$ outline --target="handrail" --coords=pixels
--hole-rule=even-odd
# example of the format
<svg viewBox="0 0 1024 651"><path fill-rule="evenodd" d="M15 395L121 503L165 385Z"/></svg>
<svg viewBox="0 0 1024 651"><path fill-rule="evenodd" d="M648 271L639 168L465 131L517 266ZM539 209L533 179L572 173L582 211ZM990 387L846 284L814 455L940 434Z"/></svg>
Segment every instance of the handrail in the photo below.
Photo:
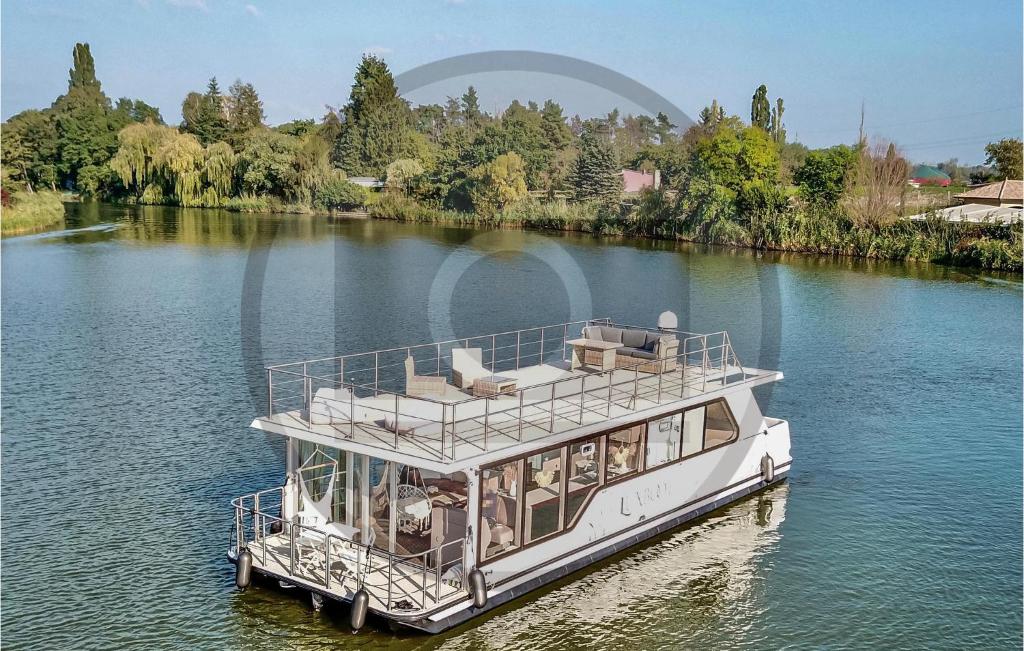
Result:
<svg viewBox="0 0 1024 651"><path fill-rule="evenodd" d="M457 556L458 562L464 562L465 538L460 538L420 552L399 554L376 548L371 544L359 542L310 526L301 524L264 511L259 507L261 496L278 494L283 501L284 487L280 486L237 497L230 501L235 511L235 525L232 529L229 543L236 553L248 548L251 542L256 547L253 560L267 566L267 523L282 523L282 533L287 531L289 565L286 569L288 574L321 585L326 589L331 590L331 554L336 545L346 545L354 548L356 555L354 578L358 587L365 587L370 573L386 572L388 577L386 598L382 600L375 589L367 591L387 611L399 611L406 615L428 609L428 599L433 606L441 602L442 568L446 550L461 547L463 553ZM302 531L309 531L312 539L323 539L323 581L317 581L306 573L296 570L297 543ZM418 590L410 591L399 587L392 577L397 564L420 573L422 579ZM403 601L409 598L418 600L419 608L394 608L396 592ZM429 561L432 556L434 560L432 571L434 582L431 590L426 579ZM384 566L373 569L373 557L384 560ZM250 517L251 527L245 527L245 515ZM245 535L251 529L252 537ZM261 547L262 555L256 556ZM301 533L297 538L296 529Z"/></svg>
<svg viewBox="0 0 1024 651"><path fill-rule="evenodd" d="M579 399L578 418L557 413L558 423L568 420L583 425L586 402L598 400L597 408L610 417L613 404L635 411L645 378L657 377L655 401L660 404L664 396L681 400L687 390L706 392L709 384L724 386L749 379L725 331L696 335L679 330L615 324L608 320L590 320L506 332L501 335L515 335L515 344L499 346L495 334L324 359L338 363L339 372L320 373L310 367L317 360L268 367L268 416L285 412L312 430L315 418L326 418L326 422L349 430L335 429L339 435L353 436L357 425L390 449L399 449L401 439L398 426L381 426L382 419L416 421L438 428L418 439L418 447L440 459L455 459L458 444L468 444L486 453L490 448L491 434L510 423L502 418L511 417L511 429L519 432L512 437L522 443L524 420L530 420L538 409L542 420L550 420L545 431L556 432L556 400ZM443 378L449 369L440 363L454 354L442 355L441 345L450 343L465 346L476 339L489 340L491 359L482 360L496 373L530 364L545 363L543 334L555 327L557 333L550 341L548 352L560 352L564 362L569 338L569 325L600 323L676 336L676 351L651 359L618 360L613 369L563 376L537 383L521 384L506 394L441 399L427 395L413 395L397 390L398 378L382 377L381 370L396 365L381 359L381 352L396 351L409 355L423 348L437 354L436 373ZM324 389L348 389L347 410L345 396L316 400L316 393ZM344 360L373 355L373 365L354 370ZM497 359L493 352L500 348L516 349L516 357ZM371 374L374 383L346 379L346 374ZM540 332L540 339L523 344L522 332ZM580 387L571 389L572 396L556 389L578 381ZM508 396L514 406L491 401ZM540 345L540 352L523 352L532 345ZM598 378L599 386L586 387L591 378ZM535 394L543 394L550 387L550 397L540 398ZM468 412L464 409L472 403L478 406ZM385 401L366 402L369 397ZM624 405L616 401L625 395ZM434 405L426 412L422 405Z"/></svg>

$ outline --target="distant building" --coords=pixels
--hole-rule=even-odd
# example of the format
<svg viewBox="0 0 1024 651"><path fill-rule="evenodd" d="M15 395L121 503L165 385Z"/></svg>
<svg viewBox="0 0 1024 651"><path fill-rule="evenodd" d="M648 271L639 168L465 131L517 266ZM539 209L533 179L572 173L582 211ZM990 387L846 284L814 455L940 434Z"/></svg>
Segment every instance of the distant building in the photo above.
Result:
<svg viewBox="0 0 1024 651"><path fill-rule="evenodd" d="M1019 205L1015 207L1007 206L1003 207L972 203L935 210L932 214L946 221L980 223L984 222L997 223L1011 223L1020 222L1024 216L1024 211ZM908 218L914 221L925 221L930 213L921 213Z"/></svg>
<svg viewBox="0 0 1024 651"><path fill-rule="evenodd" d="M378 189L383 188L385 184L383 180L372 177L349 177L348 180L357 185L371 189Z"/></svg>
<svg viewBox="0 0 1024 651"><path fill-rule="evenodd" d="M633 170L621 170L623 182L623 193L628 194L635 194L639 193L646 188L657 189L661 187L660 170L655 170L651 173Z"/></svg>
<svg viewBox="0 0 1024 651"><path fill-rule="evenodd" d="M951 177L943 171L935 167L926 165L918 165L913 170L910 176L909 183L916 188L923 185L947 187L951 184Z"/></svg>
<svg viewBox="0 0 1024 651"><path fill-rule="evenodd" d="M1024 181L1018 180L1006 180L984 185L953 196L965 204L979 204L992 207L1012 207L1021 208L1024 203Z"/></svg>

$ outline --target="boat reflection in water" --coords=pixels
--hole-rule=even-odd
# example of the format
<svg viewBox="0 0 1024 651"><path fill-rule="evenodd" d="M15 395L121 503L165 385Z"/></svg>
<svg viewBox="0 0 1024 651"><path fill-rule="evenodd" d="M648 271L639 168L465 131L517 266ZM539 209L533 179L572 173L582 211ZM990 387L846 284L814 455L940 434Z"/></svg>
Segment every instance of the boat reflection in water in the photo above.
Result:
<svg viewBox="0 0 1024 651"><path fill-rule="evenodd" d="M567 583L541 596L533 596L497 610L497 615L448 640L439 648L529 648L540 638L550 641L544 648L627 648L644 649L697 644L724 644L742 635L765 610L764 592L770 557L781 539L789 486L782 483L714 513L709 517L602 564L588 574L570 577Z"/></svg>

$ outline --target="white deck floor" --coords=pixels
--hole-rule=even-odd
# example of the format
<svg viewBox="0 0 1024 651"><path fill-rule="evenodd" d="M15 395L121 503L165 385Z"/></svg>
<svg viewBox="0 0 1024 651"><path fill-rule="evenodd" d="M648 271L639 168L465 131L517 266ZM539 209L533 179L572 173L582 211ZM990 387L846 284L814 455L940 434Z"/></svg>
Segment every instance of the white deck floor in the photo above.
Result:
<svg viewBox="0 0 1024 651"><path fill-rule="evenodd" d="M289 556L289 537L282 533L247 543L253 557L254 568L264 570L304 586L315 587L342 599L350 599L358 588L357 563L366 564L363 586L370 595L370 607L377 610L408 611L428 610L443 602L453 602L466 597L466 591L439 580L435 569L415 562L395 562L389 569L387 556L371 554L367 565L359 547L336 542L332 544L329 579L325 571L327 558L323 542L297 541L294 566Z"/></svg>
<svg viewBox="0 0 1024 651"><path fill-rule="evenodd" d="M357 450L353 445L418 459L443 463L461 461L579 428L700 395L723 387L723 373L711 368L704 377L702 368L678 366L675 370L658 374L621 369L602 374L586 367L570 370L565 365L545 364L509 371L499 371L500 375L514 377L519 387L524 388L521 418L519 395L476 400L454 404L455 422L451 421L451 399L464 400L472 397L451 386L443 399L447 404L447 421L442 429L438 415L430 426L421 428L411 435L399 435L384 426L384 417L394 411L395 394L359 399L359 404L370 409L376 418L350 424L347 420L325 424L307 424L298 410L255 419L253 428L314 440L309 434L334 440L337 446ZM774 379L777 373L729 366L726 375L726 384L731 385L741 382ZM441 405L400 397L400 421L420 406L433 408L432 414L440 414ZM581 397L581 378L586 384Z"/></svg>

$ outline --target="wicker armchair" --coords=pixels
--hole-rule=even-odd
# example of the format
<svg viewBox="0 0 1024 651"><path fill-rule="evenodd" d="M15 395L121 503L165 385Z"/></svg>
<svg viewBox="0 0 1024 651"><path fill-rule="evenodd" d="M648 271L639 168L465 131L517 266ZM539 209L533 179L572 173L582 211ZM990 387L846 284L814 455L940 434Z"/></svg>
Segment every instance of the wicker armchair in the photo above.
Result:
<svg viewBox="0 0 1024 651"><path fill-rule="evenodd" d="M405 361L406 379L406 395L413 396L423 396L445 394L447 385L445 378L438 376L421 376L415 374L415 362L412 356L408 356Z"/></svg>

